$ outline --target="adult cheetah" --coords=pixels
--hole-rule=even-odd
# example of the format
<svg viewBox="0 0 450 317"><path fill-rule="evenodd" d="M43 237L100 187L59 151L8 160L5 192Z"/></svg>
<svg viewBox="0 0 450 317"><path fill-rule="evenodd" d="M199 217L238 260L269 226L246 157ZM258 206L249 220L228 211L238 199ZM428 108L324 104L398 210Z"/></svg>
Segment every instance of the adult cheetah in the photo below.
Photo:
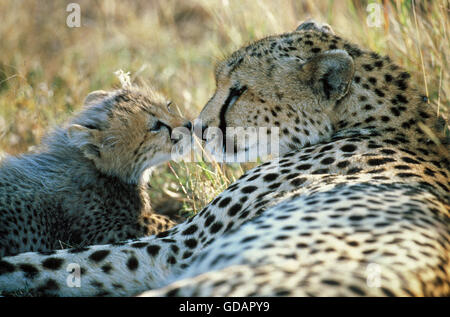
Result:
<svg viewBox="0 0 450 317"><path fill-rule="evenodd" d="M444 130L445 122L438 118L420 91L413 87L408 74L386 57L364 50L334 34L329 27L307 22L291 33L267 37L239 50L219 65L216 72L217 90L200 115L205 127L280 126L280 158L263 164L249 171L216 198L197 215L165 232L119 245L92 246L82 251L62 250L48 256L30 253L4 258L0 263L0 289L15 290L27 286L47 294L68 295L129 295L152 289L143 295L228 296L276 295L382 295L450 295L449 149ZM81 268L81 288L71 288L66 284L68 263L77 263ZM50 269L43 265L48 261L58 261L59 267ZM33 274L22 268L24 262Z"/></svg>
<svg viewBox="0 0 450 317"><path fill-rule="evenodd" d="M83 110L62 127L56 129L46 137L35 152L17 157L9 157L0 162L0 256L11 255L28 251L47 252L61 247L61 242L74 246L108 243L154 234L172 227L175 223L168 218L153 212L146 189L150 168L169 159L175 142L170 135L173 128L181 126L185 121L167 110L165 98L152 90L124 89L110 92L94 91L87 96Z"/></svg>

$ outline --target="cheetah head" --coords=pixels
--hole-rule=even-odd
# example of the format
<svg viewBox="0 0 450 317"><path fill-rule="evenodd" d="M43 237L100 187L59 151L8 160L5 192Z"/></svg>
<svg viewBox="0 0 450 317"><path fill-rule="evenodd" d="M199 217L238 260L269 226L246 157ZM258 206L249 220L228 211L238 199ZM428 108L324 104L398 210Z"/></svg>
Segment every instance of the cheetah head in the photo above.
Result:
<svg viewBox="0 0 450 317"><path fill-rule="evenodd" d="M98 170L108 175L118 177L128 183L142 183L153 166L169 160L176 147L180 145L180 135L174 140L172 132L175 128L185 127L186 132L189 133L190 123L170 111L168 106L170 103L161 95L151 90L143 91L135 89L127 90L122 89L110 92L102 91L94 91L86 97L83 110L72 120L67 129L68 142L80 150L87 159L92 160Z"/></svg>
<svg viewBox="0 0 450 317"><path fill-rule="evenodd" d="M295 32L265 38L235 52L227 59L217 65L215 73L216 91L195 121L203 125L203 130L210 127L219 128L227 139L227 127L278 127L280 153L308 144L313 144L333 134L332 116L339 101L348 93L354 74L353 58L344 49L324 49L312 46L312 37L328 39L334 36L330 26L320 26L314 22L308 21L299 26ZM240 151L247 150L235 145L235 150Z"/></svg>

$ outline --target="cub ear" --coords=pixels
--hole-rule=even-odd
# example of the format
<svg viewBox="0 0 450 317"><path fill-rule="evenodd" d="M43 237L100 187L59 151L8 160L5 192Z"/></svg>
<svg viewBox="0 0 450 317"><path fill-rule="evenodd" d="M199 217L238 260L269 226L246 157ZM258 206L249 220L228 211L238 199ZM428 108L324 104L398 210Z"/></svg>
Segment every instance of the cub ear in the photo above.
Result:
<svg viewBox="0 0 450 317"><path fill-rule="evenodd" d="M331 50L320 54L315 55L302 66L301 70L304 74L304 78L308 78L308 82L314 93L320 96L321 101L333 106L337 101L346 95L348 91L354 75L354 62L350 55L345 50Z"/></svg>
<svg viewBox="0 0 450 317"><path fill-rule="evenodd" d="M100 131L96 129L92 129L81 125L73 124L68 127L67 134L70 143L74 146L81 150L86 157L90 159L96 159L100 158L100 142L98 142L100 135Z"/></svg>
<svg viewBox="0 0 450 317"><path fill-rule="evenodd" d="M296 31L307 30L313 30L327 33L332 34L334 34L334 32L330 25L329 25L325 23L321 24L315 21L310 19L301 23L297 28Z"/></svg>
<svg viewBox="0 0 450 317"><path fill-rule="evenodd" d="M97 90L92 92L87 95L84 101L84 105L86 106L91 105L97 103L102 100L108 97L109 97L110 93L106 91L101 90Z"/></svg>

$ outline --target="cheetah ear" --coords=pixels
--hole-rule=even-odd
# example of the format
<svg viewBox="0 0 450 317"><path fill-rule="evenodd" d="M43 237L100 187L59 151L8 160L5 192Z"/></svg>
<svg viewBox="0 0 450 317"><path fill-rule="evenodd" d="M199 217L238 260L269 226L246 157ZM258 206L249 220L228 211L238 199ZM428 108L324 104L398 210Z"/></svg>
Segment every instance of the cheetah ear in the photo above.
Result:
<svg viewBox="0 0 450 317"><path fill-rule="evenodd" d="M354 65L353 60L349 54L343 50L330 50L316 55L309 60L302 66L301 70L309 80L307 81L316 95L320 96L321 101L329 105L335 105L337 101L346 95L353 79L354 71Z"/></svg>
<svg viewBox="0 0 450 317"><path fill-rule="evenodd" d="M86 157L90 159L96 159L100 158L100 142L98 142L100 135L100 131L94 128L90 128L77 124L73 124L68 127L67 134L70 143L74 146L81 150Z"/></svg>
<svg viewBox="0 0 450 317"><path fill-rule="evenodd" d="M92 92L87 95L84 101L84 105L86 106L94 104L99 102L109 97L110 93L106 91L101 90L97 90Z"/></svg>

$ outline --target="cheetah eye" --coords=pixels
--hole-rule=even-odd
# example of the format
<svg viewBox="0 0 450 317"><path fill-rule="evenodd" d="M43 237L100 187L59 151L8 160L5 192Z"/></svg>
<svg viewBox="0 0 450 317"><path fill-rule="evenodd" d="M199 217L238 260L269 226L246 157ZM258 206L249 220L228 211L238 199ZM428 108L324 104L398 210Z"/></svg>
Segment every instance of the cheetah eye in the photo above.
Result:
<svg viewBox="0 0 450 317"><path fill-rule="evenodd" d="M169 101L166 106L168 111L172 113L173 112L171 107L172 105L172 101Z"/></svg>
<svg viewBox="0 0 450 317"><path fill-rule="evenodd" d="M232 107L236 102L247 90L247 86L246 86L239 87L234 87L230 89L230 92L225 102L225 105L224 110L226 110Z"/></svg>

